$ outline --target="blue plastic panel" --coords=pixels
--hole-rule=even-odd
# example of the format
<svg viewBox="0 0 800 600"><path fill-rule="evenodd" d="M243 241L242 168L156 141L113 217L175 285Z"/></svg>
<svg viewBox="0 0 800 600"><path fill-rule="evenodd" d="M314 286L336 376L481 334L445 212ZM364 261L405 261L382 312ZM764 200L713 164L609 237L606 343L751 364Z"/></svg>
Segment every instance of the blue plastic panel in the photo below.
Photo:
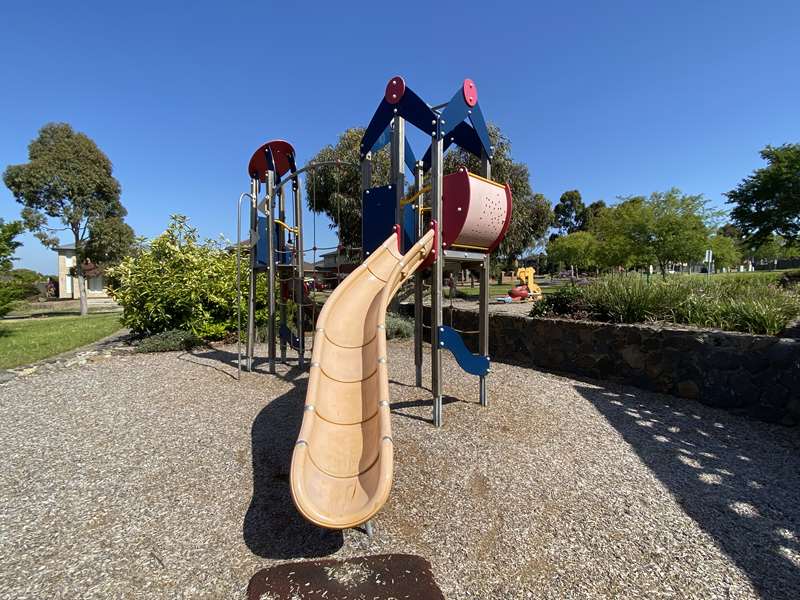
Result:
<svg viewBox="0 0 800 600"><path fill-rule="evenodd" d="M429 134L435 126L432 121L436 120L436 115L428 105L407 86L405 92L397 106L398 114L422 131Z"/></svg>
<svg viewBox="0 0 800 600"><path fill-rule="evenodd" d="M481 109L479 103L475 104L469 117L475 130L481 141L485 153L491 158L493 154L487 126Z"/></svg>
<svg viewBox="0 0 800 600"><path fill-rule="evenodd" d="M377 140L373 145L370 151L374 153L378 151L390 143L392 134L392 130L391 126L387 126L386 128Z"/></svg>
<svg viewBox="0 0 800 600"><path fill-rule="evenodd" d="M416 162L417 162L412 148L406 136L405 140L405 148L404 157L406 166L410 171L413 177L415 172Z"/></svg>
<svg viewBox="0 0 800 600"><path fill-rule="evenodd" d="M384 132L393 118L395 105L389 104L386 100L382 100L372 118L362 138L360 148L362 157L371 150Z"/></svg>
<svg viewBox="0 0 800 600"><path fill-rule="evenodd" d="M402 224L403 240L403 252L407 252L417 240L417 213L412 204L408 204L403 207L403 220Z"/></svg>
<svg viewBox="0 0 800 600"><path fill-rule="evenodd" d="M441 114L441 118L443 122L442 132L445 136L451 131L468 116L468 112L470 108L465 102L463 89L459 89L448 103Z"/></svg>
<svg viewBox="0 0 800 600"><path fill-rule="evenodd" d="M466 346L461 337L455 330L447 326L441 326L439 329L439 341L440 347L450 350L459 365L464 371L473 375L481 376L485 376L488 372L490 365L490 361L488 357L483 355L471 353Z"/></svg>
<svg viewBox="0 0 800 600"><path fill-rule="evenodd" d="M481 140L474 128L468 122L461 122L444 138L443 149L445 153L449 147L454 144L478 157L481 157L483 148ZM423 167L424 171L429 170L431 161L431 147L429 146L423 158Z"/></svg>
<svg viewBox="0 0 800 600"><path fill-rule="evenodd" d="M394 186L389 185L372 188L363 192L362 243L365 257L369 255L385 241L392 234L395 223L396 203L396 195Z"/></svg>
<svg viewBox="0 0 800 600"><path fill-rule="evenodd" d="M267 226L267 217L263 217L259 216L257 225L258 239L256 245L256 262L259 267L267 266L268 249Z"/></svg>
<svg viewBox="0 0 800 600"><path fill-rule="evenodd" d="M286 264L292 264L293 256L293 250L288 248L288 247L282 251L278 249L278 241L281 230L281 226L275 223L274 235L275 261L277 265Z"/></svg>

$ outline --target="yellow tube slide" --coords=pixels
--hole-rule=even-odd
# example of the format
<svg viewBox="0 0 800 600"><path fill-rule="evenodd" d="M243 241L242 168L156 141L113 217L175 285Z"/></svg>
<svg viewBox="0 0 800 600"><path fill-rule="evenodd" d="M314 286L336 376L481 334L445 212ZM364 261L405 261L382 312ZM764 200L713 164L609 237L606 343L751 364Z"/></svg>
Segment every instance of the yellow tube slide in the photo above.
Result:
<svg viewBox="0 0 800 600"><path fill-rule="evenodd" d="M403 256L398 249L398 233L393 234L362 264L341 283L326 302L317 320L303 420L291 462L291 492L296 506L306 519L320 526L333 529L349 528L365 523L385 504L391 488L393 472L393 446L391 432L386 346L385 317L387 306L403 282L412 275L433 249L435 232L429 231Z"/></svg>

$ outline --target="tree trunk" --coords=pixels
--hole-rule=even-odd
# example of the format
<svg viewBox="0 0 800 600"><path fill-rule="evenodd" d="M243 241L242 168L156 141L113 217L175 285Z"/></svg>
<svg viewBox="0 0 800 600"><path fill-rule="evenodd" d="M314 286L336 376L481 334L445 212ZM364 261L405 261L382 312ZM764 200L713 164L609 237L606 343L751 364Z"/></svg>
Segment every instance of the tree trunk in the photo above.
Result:
<svg viewBox="0 0 800 600"><path fill-rule="evenodd" d="M79 246L80 242L79 236L76 232L75 237L75 248L76 264L75 269L78 282L80 305L80 316L88 316L88 304L84 273L81 258L81 254Z"/></svg>

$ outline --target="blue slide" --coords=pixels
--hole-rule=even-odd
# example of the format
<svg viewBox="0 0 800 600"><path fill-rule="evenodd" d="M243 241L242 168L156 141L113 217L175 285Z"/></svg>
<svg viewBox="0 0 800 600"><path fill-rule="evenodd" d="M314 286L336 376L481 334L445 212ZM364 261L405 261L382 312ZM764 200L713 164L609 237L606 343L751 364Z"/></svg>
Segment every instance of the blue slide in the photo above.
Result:
<svg viewBox="0 0 800 600"><path fill-rule="evenodd" d="M459 365L465 372L482 377L486 375L490 366L490 359L485 355L471 353L464 343L460 335L453 328L446 326L439 327L439 346L450 350Z"/></svg>

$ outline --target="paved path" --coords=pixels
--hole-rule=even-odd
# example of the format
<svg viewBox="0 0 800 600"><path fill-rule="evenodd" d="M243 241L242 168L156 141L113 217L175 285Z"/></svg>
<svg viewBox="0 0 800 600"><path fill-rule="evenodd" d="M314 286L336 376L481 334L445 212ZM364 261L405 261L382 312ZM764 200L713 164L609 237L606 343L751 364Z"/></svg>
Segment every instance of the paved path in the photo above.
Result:
<svg viewBox="0 0 800 600"><path fill-rule="evenodd" d="M340 558L399 552L419 555L430 561L437 581L447 598L797 598L800 585L800 448L798 431L752 422L690 402L617 386L599 386L498 363L489 378L490 407L477 406L477 383L445 359L446 402L443 429L432 428L428 392L414 388L410 343L390 343L390 367L396 466L392 497L376 519L376 536L370 539L358 531L326 532L306 524L294 511L287 485L289 457L300 421L307 375L282 367L280 378L248 373L237 383L232 365L235 349L187 353L98 355L94 360L21 376L0 387L0 598L241 598L250 578L257 570L285 561L324 557Z"/></svg>

